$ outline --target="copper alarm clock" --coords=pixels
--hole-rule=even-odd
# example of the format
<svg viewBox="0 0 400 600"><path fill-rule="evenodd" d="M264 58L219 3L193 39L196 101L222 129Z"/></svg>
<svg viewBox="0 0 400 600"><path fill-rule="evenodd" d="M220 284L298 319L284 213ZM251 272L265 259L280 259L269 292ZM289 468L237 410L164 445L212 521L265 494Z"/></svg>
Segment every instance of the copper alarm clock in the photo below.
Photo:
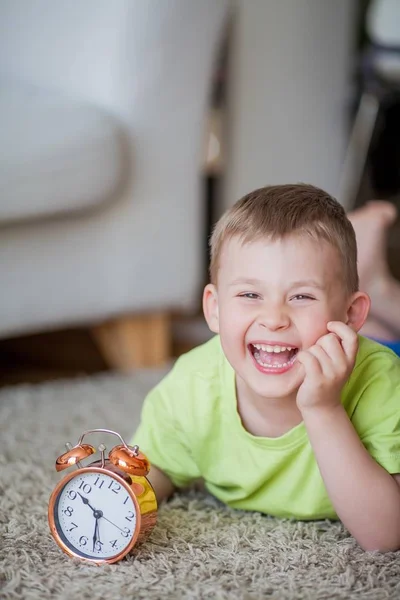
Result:
<svg viewBox="0 0 400 600"><path fill-rule="evenodd" d="M51 494L48 509L48 519L51 532L56 542L68 555L99 564L116 562L128 554L136 544L143 540L155 525L157 516L157 503L155 493L147 477L150 466L146 456L140 452L138 446L128 446L118 433L107 429L93 429L83 433L74 448L67 442L67 451L56 459L56 470L61 471L76 464L77 469L67 475L60 481ZM95 453L96 449L91 445L82 443L84 436L95 433L105 433L117 436L122 443L112 448L106 460L104 443L97 447L101 454L100 460L95 461L86 466L81 465L81 461Z"/></svg>

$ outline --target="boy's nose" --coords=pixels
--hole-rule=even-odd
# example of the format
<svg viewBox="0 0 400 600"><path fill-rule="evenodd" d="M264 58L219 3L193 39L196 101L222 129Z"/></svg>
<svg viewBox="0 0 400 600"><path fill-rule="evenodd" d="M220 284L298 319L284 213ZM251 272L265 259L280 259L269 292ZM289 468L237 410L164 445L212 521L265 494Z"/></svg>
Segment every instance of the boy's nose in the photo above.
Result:
<svg viewBox="0 0 400 600"><path fill-rule="evenodd" d="M268 305L263 311L260 315L258 321L261 326L272 331L275 331L280 329L284 329L288 327L290 323L290 319L288 314L283 307L278 306L274 306Z"/></svg>

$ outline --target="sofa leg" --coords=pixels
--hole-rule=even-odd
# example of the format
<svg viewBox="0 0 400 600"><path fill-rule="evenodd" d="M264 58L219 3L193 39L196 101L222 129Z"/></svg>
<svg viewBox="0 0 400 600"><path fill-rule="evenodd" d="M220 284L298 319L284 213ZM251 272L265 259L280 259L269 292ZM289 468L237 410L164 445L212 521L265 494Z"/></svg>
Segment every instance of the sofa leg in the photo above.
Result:
<svg viewBox="0 0 400 600"><path fill-rule="evenodd" d="M171 319L167 313L154 313L148 314L124 316L102 323L92 328L92 336L106 363L111 369L123 372L129 372L137 368L146 367L158 367L166 364L171 357Z"/></svg>

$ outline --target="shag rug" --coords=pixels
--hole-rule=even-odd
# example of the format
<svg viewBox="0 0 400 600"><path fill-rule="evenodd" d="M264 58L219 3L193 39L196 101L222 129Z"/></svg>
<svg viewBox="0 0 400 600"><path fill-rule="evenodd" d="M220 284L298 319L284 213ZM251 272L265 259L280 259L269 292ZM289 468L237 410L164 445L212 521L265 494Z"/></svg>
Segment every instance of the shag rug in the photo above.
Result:
<svg viewBox="0 0 400 600"><path fill-rule="evenodd" d="M162 372L144 371L131 376L105 375L31 386L25 384L0 390L0 534L0 599L63 599L67 600L188 598L197 599L305 599L382 600L400 598L400 553L364 553L340 524L327 522L299 523L228 509L214 499L199 492L178 495L160 508L158 522L150 537L127 558L114 565L94 566L70 558L61 551L50 536L47 520L47 506L50 493L60 478L54 468L55 458L65 451L65 441L75 444L84 430L103 427L115 430L128 438L137 425L143 396L162 376Z"/></svg>

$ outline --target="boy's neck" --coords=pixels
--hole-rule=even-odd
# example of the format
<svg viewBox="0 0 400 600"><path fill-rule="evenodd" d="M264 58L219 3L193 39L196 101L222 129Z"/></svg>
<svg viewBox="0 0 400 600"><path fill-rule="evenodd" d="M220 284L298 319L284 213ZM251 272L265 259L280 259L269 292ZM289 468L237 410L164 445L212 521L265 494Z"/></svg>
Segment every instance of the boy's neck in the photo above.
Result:
<svg viewBox="0 0 400 600"><path fill-rule="evenodd" d="M274 438L280 437L301 423L303 419L296 403L296 397L283 399L263 398L251 392L240 378L236 378L236 388L237 410L242 422L243 427L254 436Z"/></svg>

